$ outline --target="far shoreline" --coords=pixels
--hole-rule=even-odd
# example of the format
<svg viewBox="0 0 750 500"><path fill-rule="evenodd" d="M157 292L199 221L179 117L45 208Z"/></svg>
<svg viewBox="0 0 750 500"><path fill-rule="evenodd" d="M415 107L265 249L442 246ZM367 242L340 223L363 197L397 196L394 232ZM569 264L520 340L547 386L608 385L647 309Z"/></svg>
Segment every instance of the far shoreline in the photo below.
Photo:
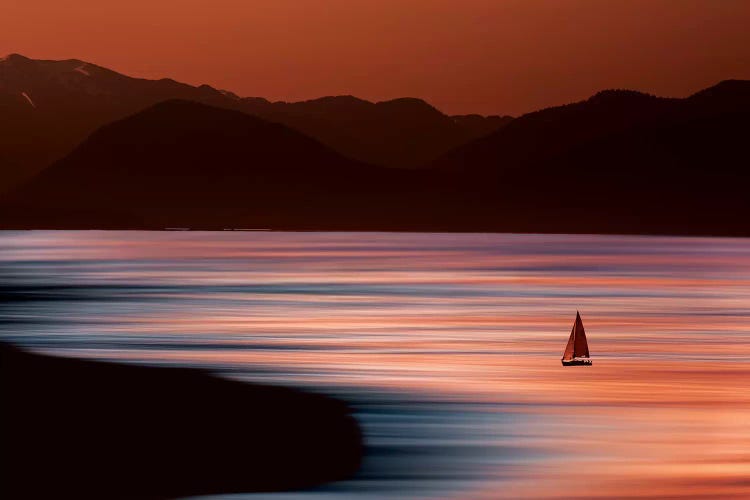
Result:
<svg viewBox="0 0 750 500"><path fill-rule="evenodd" d="M337 228L333 229L321 228L244 228L240 229L220 228L104 228L46 228L42 227L26 228L0 227L0 233L7 232L32 232L36 231L55 232L162 232L221 233L351 233L396 234L449 234L466 235L470 234L481 235L535 235L542 236L546 235L567 236L610 236L679 238L750 239L750 232L737 234L715 233L698 232L694 233L656 231L652 232L635 232L615 231L609 232L567 231L563 230L551 231L498 230L452 229L419 230L405 229L375 229L357 228L347 229Z"/></svg>

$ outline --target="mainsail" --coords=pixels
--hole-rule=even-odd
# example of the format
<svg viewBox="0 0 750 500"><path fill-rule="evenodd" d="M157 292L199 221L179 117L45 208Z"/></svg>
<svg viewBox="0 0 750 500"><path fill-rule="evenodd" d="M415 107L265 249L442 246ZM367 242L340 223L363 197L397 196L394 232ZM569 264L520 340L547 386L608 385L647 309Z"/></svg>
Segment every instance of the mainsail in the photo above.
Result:
<svg viewBox="0 0 750 500"><path fill-rule="evenodd" d="M583 324L579 313L577 312L576 318L567 344L562 359L564 361L568 361L577 358L589 358L589 351Z"/></svg>

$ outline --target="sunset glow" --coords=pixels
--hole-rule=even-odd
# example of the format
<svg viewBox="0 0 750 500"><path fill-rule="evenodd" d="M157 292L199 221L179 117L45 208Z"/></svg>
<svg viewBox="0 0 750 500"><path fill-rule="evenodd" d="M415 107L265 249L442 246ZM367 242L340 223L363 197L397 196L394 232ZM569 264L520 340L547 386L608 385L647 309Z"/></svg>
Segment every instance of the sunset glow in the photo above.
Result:
<svg viewBox="0 0 750 500"><path fill-rule="evenodd" d="M43 0L9 1L0 10L0 353L3 461L0 498L243 500L488 500L503 499L750 500L750 175L746 144L750 133L750 0Z"/></svg>
<svg viewBox="0 0 750 500"><path fill-rule="evenodd" d="M77 0L68 2L47 0L32 2L10 1L0 19L0 49L42 59L81 59L142 78L172 78L196 85L205 83L246 96L260 96L275 100L302 100L328 95L351 94L375 101L407 96L424 98L447 113L518 114L587 97L604 88L630 88L666 96L684 96L727 78L750 78L750 40L747 33L750 5L745 0L638 0L621 1L575 0L471 0L460 2L445 0L216 0L110 1Z"/></svg>

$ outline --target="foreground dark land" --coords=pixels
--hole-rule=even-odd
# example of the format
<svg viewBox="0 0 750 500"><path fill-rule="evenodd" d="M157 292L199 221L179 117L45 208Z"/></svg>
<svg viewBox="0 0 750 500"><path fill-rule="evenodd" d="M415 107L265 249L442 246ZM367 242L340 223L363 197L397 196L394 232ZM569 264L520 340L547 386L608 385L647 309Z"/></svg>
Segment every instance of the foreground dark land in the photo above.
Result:
<svg viewBox="0 0 750 500"><path fill-rule="evenodd" d="M351 476L358 469L362 453L360 429L344 404L329 398L285 388L248 384L220 379L196 370L132 366L52 357L28 353L1 343L2 390L3 498L168 498L211 493L273 491L305 488Z"/></svg>

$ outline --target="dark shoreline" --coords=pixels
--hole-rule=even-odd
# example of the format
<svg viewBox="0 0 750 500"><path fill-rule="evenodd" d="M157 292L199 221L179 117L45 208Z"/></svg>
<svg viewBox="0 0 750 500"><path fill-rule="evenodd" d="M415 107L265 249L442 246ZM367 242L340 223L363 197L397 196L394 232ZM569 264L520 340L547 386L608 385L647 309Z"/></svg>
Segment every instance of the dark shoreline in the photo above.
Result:
<svg viewBox="0 0 750 500"><path fill-rule="evenodd" d="M353 476L360 464L363 452L362 434L348 407L338 400L293 389L225 380L199 370L126 365L34 354L0 342L2 361L2 409L3 498L73 498L162 499L205 494L282 491L304 489Z"/></svg>
<svg viewBox="0 0 750 500"><path fill-rule="evenodd" d="M435 234L476 234L499 235L503 234L512 235L560 235L583 236L613 236L646 237L695 238L726 238L739 239L750 238L750 230L728 233L696 232L692 233L660 231L646 232L627 232L623 231L599 232L561 230L555 231L516 230L440 229L401 229L335 228L271 228L257 229L197 228L177 229L136 227L120 228L115 227L107 228L14 227L0 227L0 231L115 231L138 232L165 232L250 233L318 233L322 232L333 233L354 233Z"/></svg>

